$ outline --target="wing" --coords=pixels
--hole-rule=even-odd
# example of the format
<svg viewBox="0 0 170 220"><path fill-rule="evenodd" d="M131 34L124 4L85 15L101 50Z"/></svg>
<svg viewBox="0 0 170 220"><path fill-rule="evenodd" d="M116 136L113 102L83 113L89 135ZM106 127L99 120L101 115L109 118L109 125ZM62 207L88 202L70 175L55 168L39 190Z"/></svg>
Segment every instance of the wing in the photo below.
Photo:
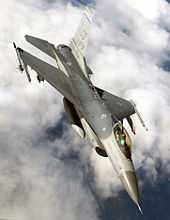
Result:
<svg viewBox="0 0 170 220"><path fill-rule="evenodd" d="M86 49L88 44L88 37L92 21L92 12L88 12L84 14L81 20L78 28L74 36L71 40L70 45L69 45L72 50L73 53L77 60L85 75L88 77L87 67L85 61L85 57L84 59Z"/></svg>
<svg viewBox="0 0 170 220"><path fill-rule="evenodd" d="M135 113L135 110L133 105L128 101L124 99L117 96L113 95L106 91L99 88L96 88L101 98L103 99L110 110L112 114L115 119L122 120L125 118L127 118L131 115Z"/></svg>
<svg viewBox="0 0 170 220"><path fill-rule="evenodd" d="M68 98L68 100L72 101L74 104L74 101L70 84L69 79L62 71L47 63L32 55L25 51L20 48L16 48L19 52L20 57L24 65L24 70L25 68L25 67L29 66L40 76L48 82L54 87L64 96Z"/></svg>

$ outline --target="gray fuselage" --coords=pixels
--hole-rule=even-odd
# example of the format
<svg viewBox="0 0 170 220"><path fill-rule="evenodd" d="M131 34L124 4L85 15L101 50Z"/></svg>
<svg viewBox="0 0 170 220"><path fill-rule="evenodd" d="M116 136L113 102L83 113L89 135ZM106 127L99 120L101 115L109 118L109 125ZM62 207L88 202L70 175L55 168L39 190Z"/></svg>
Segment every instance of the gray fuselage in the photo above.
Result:
<svg viewBox="0 0 170 220"><path fill-rule="evenodd" d="M113 123L112 116L107 107L103 101L100 97L95 88L89 79L86 78L81 69L77 61L72 53L70 48L66 46L59 46L56 51L58 56L62 62L69 76L69 80L71 85L73 95L75 99L76 106L74 107L79 111L80 111L83 116L84 117L95 132L98 137L104 139L110 136L112 132L112 127Z"/></svg>
<svg viewBox="0 0 170 220"><path fill-rule="evenodd" d="M131 159L127 158L122 152L117 142L113 131L114 123L112 115L108 108L104 102L101 98L90 80L86 77L69 47L64 45L59 45L56 50L57 56L61 61L64 66L70 83L69 83L74 99L74 106L77 112L80 112L79 116L85 119L99 140L107 154L114 168L125 188L128 193L134 202L139 206L139 199L138 186L134 168L133 164Z"/></svg>

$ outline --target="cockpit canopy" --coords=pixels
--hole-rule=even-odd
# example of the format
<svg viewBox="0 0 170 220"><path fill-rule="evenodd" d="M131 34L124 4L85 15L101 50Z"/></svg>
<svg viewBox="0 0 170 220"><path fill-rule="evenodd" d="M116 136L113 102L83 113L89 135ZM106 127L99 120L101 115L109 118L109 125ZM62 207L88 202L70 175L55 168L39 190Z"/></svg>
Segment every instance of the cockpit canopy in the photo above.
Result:
<svg viewBox="0 0 170 220"><path fill-rule="evenodd" d="M64 58L67 58L67 55L71 52L71 48L66 45L62 44L60 44L60 46L59 44L57 48Z"/></svg>
<svg viewBox="0 0 170 220"><path fill-rule="evenodd" d="M131 159L131 152L132 142L130 137L128 133L124 127L123 126L121 122L117 122L119 123L116 123L113 129L115 137L115 138L120 149L125 156L126 158Z"/></svg>
<svg viewBox="0 0 170 220"><path fill-rule="evenodd" d="M65 51L71 51L71 48L69 46L62 44L61 44L57 46L57 48L60 52Z"/></svg>

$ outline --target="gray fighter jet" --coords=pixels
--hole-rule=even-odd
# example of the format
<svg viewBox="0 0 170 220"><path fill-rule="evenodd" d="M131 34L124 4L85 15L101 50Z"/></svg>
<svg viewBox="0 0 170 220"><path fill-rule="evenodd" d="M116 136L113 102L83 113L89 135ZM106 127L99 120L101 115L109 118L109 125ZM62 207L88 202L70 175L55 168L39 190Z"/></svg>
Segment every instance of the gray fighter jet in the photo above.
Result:
<svg viewBox="0 0 170 220"><path fill-rule="evenodd" d="M95 149L97 154L103 157L108 157L128 194L141 211L139 201L139 196L137 180L131 156L131 139L127 131L123 125L123 120L126 119L133 133L135 133L133 122L130 116L136 112L142 124L145 128L145 125L134 103L114 95L102 89L95 86L90 79L91 74L93 74L86 61L85 56L85 52L87 45L89 32L92 20L90 14L85 14L82 19L75 35L71 40L69 45L60 44L57 47L47 41L27 35L25 37L27 41L48 55L56 61L56 67L45 62L18 47L14 44L18 58L20 71L25 71L29 82L31 82L31 78L29 73L28 66L32 68L37 74L37 78L39 82L46 80L50 84L60 92L63 96L64 109L72 127L78 134L82 138L87 138Z"/></svg>

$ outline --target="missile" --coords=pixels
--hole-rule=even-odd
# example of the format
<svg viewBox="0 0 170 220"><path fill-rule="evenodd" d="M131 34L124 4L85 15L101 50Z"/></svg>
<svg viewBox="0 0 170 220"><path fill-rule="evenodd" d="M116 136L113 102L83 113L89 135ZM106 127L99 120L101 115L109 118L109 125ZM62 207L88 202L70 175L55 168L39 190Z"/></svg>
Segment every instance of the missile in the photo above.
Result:
<svg viewBox="0 0 170 220"><path fill-rule="evenodd" d="M17 57L19 64L18 66L20 71L23 72L24 70L21 60L20 54L16 46L15 42L13 42L13 45L15 49L17 56Z"/></svg>
<svg viewBox="0 0 170 220"><path fill-rule="evenodd" d="M19 61L19 66L18 66L20 71L23 72L25 70L26 75L29 82L31 82L31 78L29 72L28 71L27 64L25 64L21 58L21 57L20 53L24 51L20 48L18 46L17 48L15 42L13 42L13 45L15 49L17 55L18 63Z"/></svg>
<svg viewBox="0 0 170 220"><path fill-rule="evenodd" d="M126 118L128 123L130 127L132 132L133 132L134 136L136 133L135 128L132 120L130 116Z"/></svg>
<svg viewBox="0 0 170 220"><path fill-rule="evenodd" d="M31 82L31 79L30 74L29 74L27 65L23 62L24 68L28 81Z"/></svg>
<svg viewBox="0 0 170 220"><path fill-rule="evenodd" d="M132 100L130 100L130 101L134 108L136 115L137 113L138 118L142 125L145 129L147 132L148 130L148 129L146 125L145 124L144 120L143 120L141 115L140 114L134 101Z"/></svg>

